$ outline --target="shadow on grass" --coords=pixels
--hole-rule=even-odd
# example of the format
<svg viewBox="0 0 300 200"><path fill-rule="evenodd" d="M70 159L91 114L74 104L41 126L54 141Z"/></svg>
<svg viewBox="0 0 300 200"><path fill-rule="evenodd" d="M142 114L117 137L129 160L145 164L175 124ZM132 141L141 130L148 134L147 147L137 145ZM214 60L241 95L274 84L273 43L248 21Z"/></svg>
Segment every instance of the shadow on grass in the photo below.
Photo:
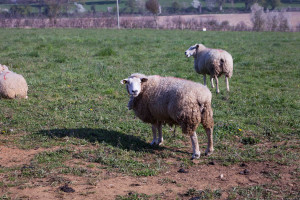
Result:
<svg viewBox="0 0 300 200"><path fill-rule="evenodd" d="M136 151L153 152L153 150L158 149L162 151L163 147L153 147L148 143L142 140L138 137L131 135L127 135L123 133L117 131L102 129L80 128L76 129L60 129L42 130L37 133L52 138L56 138L54 137L61 138L69 136L67 137L72 137L82 139L84 139L89 142L93 143L95 142L104 143L123 149Z"/></svg>
<svg viewBox="0 0 300 200"><path fill-rule="evenodd" d="M52 138L56 138L71 137L75 138L84 139L89 142L94 143L94 142L105 143L121 149L127 150L140 151L151 153L154 153L158 151L168 150L179 153L188 154L190 153L188 152L177 149L160 146L152 146L148 143L142 140L138 137L131 135L127 135L123 133L117 131L102 129L80 128L76 129L60 129L40 130L37 134L43 135Z"/></svg>

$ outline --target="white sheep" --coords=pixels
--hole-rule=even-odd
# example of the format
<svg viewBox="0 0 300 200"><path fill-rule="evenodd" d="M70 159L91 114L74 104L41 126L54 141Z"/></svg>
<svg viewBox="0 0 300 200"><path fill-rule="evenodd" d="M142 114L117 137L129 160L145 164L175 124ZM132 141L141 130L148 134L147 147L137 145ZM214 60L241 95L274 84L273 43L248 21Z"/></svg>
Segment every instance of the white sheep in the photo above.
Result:
<svg viewBox="0 0 300 200"><path fill-rule="evenodd" d="M3 65L0 64L0 98L7 98L11 99L18 98L28 98L27 96L28 86L23 76L13 72L9 70L7 66Z"/></svg>
<svg viewBox="0 0 300 200"><path fill-rule="evenodd" d="M197 73L202 74L203 74L204 85L206 85L206 74L210 75L211 84L214 89L214 85L213 80L214 78L216 82L216 92L219 93L219 86L218 77L220 77L223 73L225 76L225 78L227 90L229 93L229 82L228 78L232 78L231 77L233 73L233 61L232 57L227 51L219 49L213 49L207 48L202 44L195 44L185 51L185 55L188 57L193 56L194 58L194 67Z"/></svg>
<svg viewBox="0 0 300 200"><path fill-rule="evenodd" d="M208 138L208 144L205 154L208 155L213 152L213 127L214 123L213 118L213 112L211 106L211 101L212 95L210 91L206 86L187 80L171 77L162 77L157 75L151 76L144 76L146 75L136 73L131 75L129 78L121 80L121 84L126 84L127 91L131 96L129 104L132 108L138 118L147 123L152 124L153 140L150 145L156 144L159 145L163 143L162 130L162 124L177 125L181 126L183 133L189 135L191 139L193 150L193 154L192 158L199 158L200 156L199 146L197 136L195 131L201 122L206 131ZM158 138L156 135L158 130Z"/></svg>

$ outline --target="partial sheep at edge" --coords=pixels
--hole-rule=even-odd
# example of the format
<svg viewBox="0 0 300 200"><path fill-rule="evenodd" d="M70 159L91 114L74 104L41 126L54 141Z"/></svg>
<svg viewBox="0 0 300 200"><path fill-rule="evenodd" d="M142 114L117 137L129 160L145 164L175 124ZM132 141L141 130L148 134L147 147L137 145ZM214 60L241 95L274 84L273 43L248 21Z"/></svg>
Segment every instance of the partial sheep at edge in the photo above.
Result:
<svg viewBox="0 0 300 200"><path fill-rule="evenodd" d="M28 86L26 81L22 75L16 73L9 70L7 66L3 65L0 64L0 98L14 99L19 98L23 98L27 99L28 98L27 94L28 90Z"/></svg>

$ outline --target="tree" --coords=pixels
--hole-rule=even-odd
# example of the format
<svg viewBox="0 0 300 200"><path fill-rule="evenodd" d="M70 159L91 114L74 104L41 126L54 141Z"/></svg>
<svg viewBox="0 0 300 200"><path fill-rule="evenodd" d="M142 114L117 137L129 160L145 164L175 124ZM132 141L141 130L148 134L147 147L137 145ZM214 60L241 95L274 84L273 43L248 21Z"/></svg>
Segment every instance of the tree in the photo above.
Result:
<svg viewBox="0 0 300 200"><path fill-rule="evenodd" d="M137 6L137 4L136 0L128 0L126 4L129 8L131 13L133 13Z"/></svg>
<svg viewBox="0 0 300 200"><path fill-rule="evenodd" d="M256 3L257 3L263 7L265 11L270 5L272 11L274 9L277 7L281 4L280 0L243 0L245 4L245 8L246 10L250 10L251 6L255 4Z"/></svg>
<svg viewBox="0 0 300 200"><path fill-rule="evenodd" d="M172 4L172 10L175 14L177 12L181 9L181 5L176 1L175 0Z"/></svg>
<svg viewBox="0 0 300 200"><path fill-rule="evenodd" d="M14 5L10 7L9 13L13 16L22 16L20 17L29 16L31 13L31 7L27 5Z"/></svg>
<svg viewBox="0 0 300 200"><path fill-rule="evenodd" d="M92 5L90 9L91 9L91 11L95 16L96 13L96 9L95 5Z"/></svg>
<svg viewBox="0 0 300 200"><path fill-rule="evenodd" d="M245 6L245 10L250 10L250 9L253 4L258 2L258 0L244 0Z"/></svg>
<svg viewBox="0 0 300 200"><path fill-rule="evenodd" d="M211 11L215 8L216 4L216 0L206 0L206 5L207 9Z"/></svg>
<svg viewBox="0 0 300 200"><path fill-rule="evenodd" d="M49 21L55 24L56 23L56 19L61 10L62 10L63 6L68 6L70 0L42 0L42 2L45 6L44 7L44 14L51 20Z"/></svg>
<svg viewBox="0 0 300 200"><path fill-rule="evenodd" d="M158 0L148 0L145 5L146 9L150 11L153 14L155 23L156 25L157 30L158 28L157 17L158 13L159 15L161 11L160 6Z"/></svg>
<svg viewBox="0 0 300 200"><path fill-rule="evenodd" d="M193 0L191 4L191 5L201 13L202 11L202 6L200 1L198 0Z"/></svg>
<svg viewBox="0 0 300 200"><path fill-rule="evenodd" d="M263 7L260 6L256 3L251 6L251 20L253 24L253 30L256 31L263 31L265 27L266 21L266 16L264 12Z"/></svg>
<svg viewBox="0 0 300 200"><path fill-rule="evenodd" d="M223 5L225 2L225 0L217 0L218 5L219 9L219 11L222 11L223 9Z"/></svg>
<svg viewBox="0 0 300 200"><path fill-rule="evenodd" d="M143 13L145 10L145 1L143 0L136 0L136 5L139 13Z"/></svg>
<svg viewBox="0 0 300 200"><path fill-rule="evenodd" d="M259 1L260 5L261 5L263 6L265 10L270 6L271 8L271 10L273 10L280 5L280 0L261 0Z"/></svg>

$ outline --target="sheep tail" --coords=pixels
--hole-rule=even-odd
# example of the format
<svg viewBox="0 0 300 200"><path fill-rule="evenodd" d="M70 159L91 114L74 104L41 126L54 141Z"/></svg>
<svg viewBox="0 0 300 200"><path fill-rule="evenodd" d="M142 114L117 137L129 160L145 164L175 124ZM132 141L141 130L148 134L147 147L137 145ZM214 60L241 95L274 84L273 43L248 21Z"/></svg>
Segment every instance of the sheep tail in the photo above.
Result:
<svg viewBox="0 0 300 200"><path fill-rule="evenodd" d="M211 106L211 104L209 103L205 103L203 104L199 104L201 113L201 122L205 128L213 128L214 124L213 116L213 112Z"/></svg>

